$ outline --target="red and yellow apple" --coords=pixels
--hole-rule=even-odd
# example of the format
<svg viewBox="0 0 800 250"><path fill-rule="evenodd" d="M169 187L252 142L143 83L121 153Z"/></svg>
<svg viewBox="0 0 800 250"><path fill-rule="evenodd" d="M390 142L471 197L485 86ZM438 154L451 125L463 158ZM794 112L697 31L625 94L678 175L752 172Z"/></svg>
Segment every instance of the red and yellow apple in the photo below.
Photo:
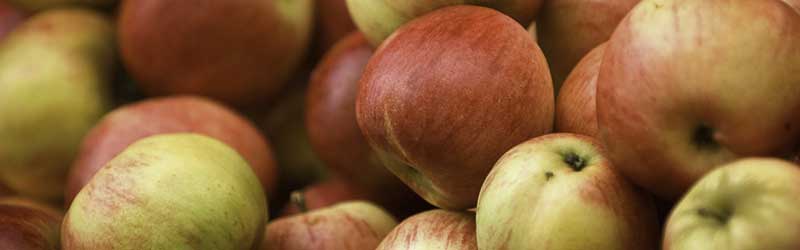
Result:
<svg viewBox="0 0 800 250"><path fill-rule="evenodd" d="M596 105L596 83L600 66L605 48L605 44L601 44L584 57L575 67L567 78L558 94L556 102L555 127L555 131L562 132L581 134L596 138L598 137Z"/></svg>
<svg viewBox="0 0 800 250"><path fill-rule="evenodd" d="M408 218L390 232L383 240L377 248L377 250L439 249L468 250L477 250L475 230L476 226L474 213L470 212L462 212L437 209L421 213Z"/></svg>

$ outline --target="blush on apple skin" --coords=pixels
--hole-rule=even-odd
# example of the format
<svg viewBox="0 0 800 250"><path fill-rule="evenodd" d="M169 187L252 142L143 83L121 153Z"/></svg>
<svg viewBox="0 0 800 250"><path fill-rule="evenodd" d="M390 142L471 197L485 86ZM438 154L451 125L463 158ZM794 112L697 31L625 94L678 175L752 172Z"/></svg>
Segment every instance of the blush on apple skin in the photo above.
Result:
<svg viewBox="0 0 800 250"><path fill-rule="evenodd" d="M203 134L223 141L238 151L249 163L254 172L261 182L265 193L271 192L276 186L277 167L268 142L252 123L232 110L207 98L192 96L173 96L175 97L154 98L121 107L105 116L85 137L81 150L69 173L65 198L67 208L77 194L106 163L135 141L152 135L183 132L191 132Z"/></svg>
<svg viewBox="0 0 800 250"><path fill-rule="evenodd" d="M27 14L23 11L15 7L10 4L5 0L0 0L0 41L20 23L26 18Z"/></svg>
<svg viewBox="0 0 800 250"><path fill-rule="evenodd" d="M60 249L60 227L63 216L59 211L34 202L22 199L16 199L4 198L0 200L0 249L5 249L12 250L16 249L35 250L55 250Z"/></svg>
<svg viewBox="0 0 800 250"><path fill-rule="evenodd" d="M335 176L326 180L308 187L298 192L302 200L300 204L296 203L299 201L292 200L285 206L281 214L282 217L290 216L303 213L309 210L313 210L330 206L344 201L361 200L365 200L368 196L365 191L357 187L342 177Z"/></svg>
<svg viewBox="0 0 800 250"><path fill-rule="evenodd" d="M473 212L468 212L450 211L437 209L421 213L408 218L402 222L396 227L386 236L376 250L426 249L447 249L470 250L478 250L476 235L476 229L475 216Z"/></svg>
<svg viewBox="0 0 800 250"><path fill-rule="evenodd" d="M601 44L584 57L573 70L561 88L556 101L555 131L564 132L587 135L594 138L598 138L597 118L596 109L596 83L600 65L605 48L605 44Z"/></svg>
<svg viewBox="0 0 800 250"><path fill-rule="evenodd" d="M402 27L379 48L368 64L361 79L356 106L358 124L371 146L380 156L387 167L428 202L441 208L462 209L474 207L483 180L493 164L506 150L523 141L552 131L554 111L554 97L551 80L544 57L529 33L514 20L493 9L464 5L443 8L415 20Z"/></svg>

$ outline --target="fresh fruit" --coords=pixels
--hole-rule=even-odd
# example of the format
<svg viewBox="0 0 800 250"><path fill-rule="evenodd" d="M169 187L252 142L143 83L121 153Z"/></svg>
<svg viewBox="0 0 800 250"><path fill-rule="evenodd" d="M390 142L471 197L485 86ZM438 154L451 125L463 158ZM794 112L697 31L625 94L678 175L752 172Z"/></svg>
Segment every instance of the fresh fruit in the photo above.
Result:
<svg viewBox="0 0 800 250"><path fill-rule="evenodd" d="M794 149L800 136L800 84L800 51L800 14L779 0L748 1L732 0L646 0L634 8L618 28L607 45L597 82L597 109L600 134L608 148L610 160L632 181L665 199L676 200L698 179L716 166L744 156L774 155L779 156L789 155Z"/></svg>
<svg viewBox="0 0 800 250"><path fill-rule="evenodd" d="M23 11L8 3L7 0L0 0L0 42L10 32L18 25L22 22L26 15Z"/></svg>
<svg viewBox="0 0 800 250"><path fill-rule="evenodd" d="M315 4L316 17L315 24L316 54L322 55L332 47L340 40L356 29L355 25L348 11L345 0L316 0Z"/></svg>
<svg viewBox="0 0 800 250"><path fill-rule="evenodd" d="M483 6L495 9L506 14L515 19L518 23L527 25L533 20L544 0L440 0L433 1L413 0L398 1L393 0L346 0L348 8L357 27L364 33L371 44L377 47L396 30L406 23L416 18L443 7L456 5L471 4Z"/></svg>
<svg viewBox="0 0 800 250"><path fill-rule="evenodd" d="M560 89L556 102L555 130L559 132L566 132L586 135L591 137L598 138L597 118L596 109L596 85L600 64L602 60L606 44L602 44L585 56L575 67Z"/></svg>
<svg viewBox="0 0 800 250"><path fill-rule="evenodd" d="M107 91L114 52L113 33L112 25L108 18L96 12L82 9L59 9L42 12L28 19L5 38L0 45L0 180L21 195L52 201L59 200L64 194L65 177L69 166L78 151L82 137L109 107Z"/></svg>
<svg viewBox="0 0 800 250"><path fill-rule="evenodd" d="M611 162L606 159L603 149L592 138L580 135L563 133L541 136L520 144L509 151L497 162L483 185L477 207L477 240L480 249L616 249L657 249L659 236L659 226L653 200L615 171Z"/></svg>
<svg viewBox="0 0 800 250"><path fill-rule="evenodd" d="M0 201L0 249L17 250L60 250L59 231L63 214L56 210L29 200L14 198L2 198Z"/></svg>
<svg viewBox="0 0 800 250"><path fill-rule="evenodd" d="M341 203L331 207L312 211L302 214L275 220L267 225L266 233L260 249L267 250L301 250L314 249L337 250L373 250L397 223L393 217L381 208L367 202L359 201Z"/></svg>
<svg viewBox="0 0 800 250"><path fill-rule="evenodd" d="M735 161L715 169L700 179L681 200L671 213L666 229L662 249L667 250L700 249L715 250L796 249L800 248L800 216L797 212L800 208L800 170L797 165L782 160L765 158L748 158Z"/></svg>
<svg viewBox="0 0 800 250"><path fill-rule="evenodd" d="M343 202L357 200L364 200L368 198L367 192L361 188L356 186L346 179L334 175L333 177L305 188L301 190L292 192L290 196L290 201L283 210L282 216L288 216L303 213L309 210L315 210L337 204Z"/></svg>
<svg viewBox="0 0 800 250"><path fill-rule="evenodd" d="M175 96L173 97L153 98L118 108L107 115L93 128L85 138L79 154L70 171L65 197L66 208L78 193L105 164L135 141L152 135L183 132L190 132L206 135L224 142L236 150L245 158L260 181L265 192L270 194L276 186L277 167L272 155L271 148L259 131L250 121L224 106L208 99L194 96Z"/></svg>
<svg viewBox="0 0 800 250"><path fill-rule="evenodd" d="M217 140L197 134L167 134L148 137L134 143L104 166L76 197L66 215L62 229L61 239L64 250L86 249L251 249L260 241L267 215L266 200L261 185L246 161L232 148Z"/></svg>
<svg viewBox="0 0 800 250"><path fill-rule="evenodd" d="M442 210L431 210L411 217L405 220L386 236L376 250L421 250L432 249L477 250L475 231L476 224L474 214L470 212L461 212Z"/></svg>
<svg viewBox="0 0 800 250"><path fill-rule="evenodd" d="M125 65L145 92L152 95L189 94L205 95L235 106L245 106L257 104L276 95L289 79L305 55L312 25L311 20L313 4L311 0L225 0L172 1L152 0L129 0L122 3L119 24L120 49Z"/></svg>
<svg viewBox="0 0 800 250"><path fill-rule="evenodd" d="M549 64L556 92L558 93L562 84L578 62L594 48L607 41L619 23L625 16L640 0L549 0L544 3L537 19L538 41Z"/></svg>
<svg viewBox="0 0 800 250"><path fill-rule="evenodd" d="M120 1L118 0L2 0L13 4L23 9L30 11L42 11L47 9L51 9L62 8L68 6L73 6L80 5L88 7L112 7Z"/></svg>
<svg viewBox="0 0 800 250"><path fill-rule="evenodd" d="M492 9L473 6L454 6L440 9L411 22L401 28L379 48L370 60L362 76L356 104L357 121L368 142L386 167L430 203L441 208L460 209L474 207L481 184L496 160L508 149L528 139L551 131L553 123L554 103L552 84L544 57L529 33L514 20Z"/></svg>

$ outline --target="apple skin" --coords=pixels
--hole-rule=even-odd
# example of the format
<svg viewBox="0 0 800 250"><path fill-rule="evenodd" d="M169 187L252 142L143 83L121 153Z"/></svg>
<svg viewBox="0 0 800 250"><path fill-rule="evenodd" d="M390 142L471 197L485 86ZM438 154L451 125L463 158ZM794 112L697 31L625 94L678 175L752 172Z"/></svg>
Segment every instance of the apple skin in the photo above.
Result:
<svg viewBox="0 0 800 250"><path fill-rule="evenodd" d="M594 49L580 61L567 78L558 94L556 102L555 131L562 132L586 135L594 138L598 138L597 116L596 109L596 83L606 44L604 43Z"/></svg>
<svg viewBox="0 0 800 250"><path fill-rule="evenodd" d="M784 0L785 2L791 6L796 10L800 11L800 0Z"/></svg>
<svg viewBox="0 0 800 250"><path fill-rule="evenodd" d="M61 240L64 250L88 249L252 249L260 242L267 217L267 202L259 181L244 158L233 149L222 142L203 135L187 133L157 135L141 139L130 146L104 166L76 197L66 215L63 222Z"/></svg>
<svg viewBox="0 0 800 250"><path fill-rule="evenodd" d="M619 23L625 16L641 0L549 0L544 3L537 19L538 41L548 61L553 79L556 93L560 91L561 86L577 63L594 48L608 40Z"/></svg>
<svg viewBox="0 0 800 250"><path fill-rule="evenodd" d="M31 200L16 198L2 198L0 201L0 249L19 250L60 250L60 227L63 216L61 212Z"/></svg>
<svg viewBox="0 0 800 250"><path fill-rule="evenodd" d="M26 18L27 14L23 11L10 4L7 0L0 0L0 42L10 32Z"/></svg>
<svg viewBox="0 0 800 250"><path fill-rule="evenodd" d="M340 40L357 29L349 13L345 0L315 0L315 6L316 18L315 23L316 55L322 55L336 44Z"/></svg>
<svg viewBox="0 0 800 250"><path fill-rule="evenodd" d="M232 0L223 1L213 0L185 1L137 0L122 2L118 27L121 53L125 65L144 92L151 95L193 94L206 96L240 107L251 106L276 96L300 64L305 55L311 33L313 0L275 1Z"/></svg>
<svg viewBox="0 0 800 250"><path fill-rule="evenodd" d="M376 47L378 46L396 30L407 22L424 15L437 9L449 6L469 4L483 6L495 9L508 15L513 18L521 24L529 24L534 18L545 0L508 0L504 1L494 0L437 0L433 1L417 0L346 0L348 8L357 27L364 33L371 44Z"/></svg>
<svg viewBox="0 0 800 250"><path fill-rule="evenodd" d="M530 138L550 132L553 126L554 102L552 84L544 57L528 32L511 18L491 9L474 6L451 6L434 11L405 25L380 47L370 60L362 76L356 104L357 121L368 142L387 168L395 174L423 198L437 207L449 209L464 209L474 207L481 184L492 165L506 150Z"/></svg>
<svg viewBox="0 0 800 250"><path fill-rule="evenodd" d="M219 103L203 97L193 96L174 96L170 97L154 98L120 107L105 116L86 136L79 154L69 173L65 197L66 208L78 193L105 164L135 141L152 135L185 132L191 132L206 135L222 141L234 148L246 159L259 179L265 192L270 194L276 186L277 169L270 146L258 129L247 119Z"/></svg>
<svg viewBox="0 0 800 250"><path fill-rule="evenodd" d="M662 250L705 249L747 250L754 249L800 249L800 216L797 212L800 208L800 185L800 170L797 165L783 160L767 158L743 158L716 168L698 181L680 201L671 214L666 227Z"/></svg>
<svg viewBox="0 0 800 250"><path fill-rule="evenodd" d="M477 250L475 230L476 226L474 213L443 210L438 209L428 211L412 216L405 220L393 230L380 244L376 250L392 250L425 249Z"/></svg>
<svg viewBox="0 0 800 250"><path fill-rule="evenodd" d="M13 4L18 7L27 11L36 12L43 11L49 9L61 8L65 6L73 6L96 7L100 7L104 8L111 7L117 4L120 0L2 0Z"/></svg>
<svg viewBox="0 0 800 250"><path fill-rule="evenodd" d="M366 200L368 197L366 190L361 189L346 179L338 176L333 176L325 180L307 187L299 191L293 192L291 196L300 195L301 203L291 198L284 208L281 214L282 218L302 213L308 210L314 210L330 206L342 202L356 200Z"/></svg>
<svg viewBox="0 0 800 250"><path fill-rule="evenodd" d="M82 138L110 107L109 89L114 51L113 26L109 18L95 11L75 8L66 8L42 12L29 18L5 37L0 46L0 118L0 181L21 195L44 201L60 203L63 196L67 171L77 152Z"/></svg>
<svg viewBox="0 0 800 250"><path fill-rule="evenodd" d="M598 142L590 137L575 134L559 133L538 137L525 142L508 151L493 168L482 188L477 208L477 240L480 249L598 249L657 249L659 238L659 223L653 199L626 180L624 176L617 173Z"/></svg>
<svg viewBox="0 0 800 250"><path fill-rule="evenodd" d="M800 135L800 85L795 84L800 78L795 72L800 71L800 15L780 0L750 1L717 0L699 1L675 0L669 1L646 0L637 6L620 25L607 45L597 82L597 109L600 134L609 150L609 157L622 172L635 183L665 199L676 200L698 179L714 167L744 156L782 156L791 154Z"/></svg>
<svg viewBox="0 0 800 250"><path fill-rule="evenodd" d="M387 212L375 205L365 201L352 201L298 215L278 219L268 224L266 228L266 233L260 249L265 250L302 250L313 249L336 250L373 250L388 233L397 225L397 221Z"/></svg>

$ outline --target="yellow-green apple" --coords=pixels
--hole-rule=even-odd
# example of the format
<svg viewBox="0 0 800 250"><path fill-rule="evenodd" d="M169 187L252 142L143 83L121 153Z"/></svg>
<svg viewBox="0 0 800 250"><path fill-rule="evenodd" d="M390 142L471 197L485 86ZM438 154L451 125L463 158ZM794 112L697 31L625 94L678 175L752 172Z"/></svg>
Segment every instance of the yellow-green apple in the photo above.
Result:
<svg viewBox="0 0 800 250"><path fill-rule="evenodd" d="M551 80L544 57L529 33L513 19L493 9L475 6L462 5L438 9L403 26L377 50L367 65L361 79L356 104L356 117L363 134L385 166L427 201L438 207L452 209L467 209L475 206L480 186L495 161L508 149L528 139L551 131L553 126L554 98Z"/></svg>
<svg viewBox="0 0 800 250"><path fill-rule="evenodd" d="M422 250L433 249L456 250L477 250L476 238L476 234L475 230L476 226L474 213L470 212L451 211L438 209L421 213L408 218L401 223L391 231L380 244L376 250Z"/></svg>
<svg viewBox="0 0 800 250"><path fill-rule="evenodd" d="M800 216L797 212L800 208L800 168L796 165L783 160L768 158L743 158L716 168L696 182L673 210L666 226L662 249L667 250L701 249L714 250L747 250L768 249L781 250L800 249Z"/></svg>
<svg viewBox="0 0 800 250"><path fill-rule="evenodd" d="M225 143L235 149L245 158L260 181L266 194L272 192L276 185L277 167L272 155L271 148L260 132L251 122L234 111L212 100L196 96L173 96L150 99L120 107L108 114L94 126L84 139L81 149L69 172L65 196L65 203L67 208L78 193L105 164L131 144L141 139L152 135L185 132L197 133L212 137Z"/></svg>
<svg viewBox="0 0 800 250"><path fill-rule="evenodd" d="M0 0L0 41L2 41L6 34L13 30L17 25L23 21L27 14L23 11L8 3L7 0Z"/></svg>
<svg viewBox="0 0 800 250"><path fill-rule="evenodd" d="M315 8L316 16L314 30L315 28L315 54L322 55L340 40L356 29L355 25L347 9L346 0L315 0Z"/></svg>
<svg viewBox="0 0 800 250"><path fill-rule="evenodd" d="M166 1L158 0L128 0L122 2L118 26L121 54L125 65L145 92L152 95L189 94L205 95L240 107L253 105L275 96L286 83L304 58L311 32L313 5L312 0L225 0Z"/></svg>
<svg viewBox="0 0 800 250"><path fill-rule="evenodd" d="M657 249L659 238L659 225L652 198L629 182L621 174L617 173L601 147L593 138L577 134L559 133L538 137L525 142L508 151L496 164L483 185L477 207L477 238L479 248L487 250L538 249L593 249L597 250L614 249Z"/></svg>
<svg viewBox="0 0 800 250"><path fill-rule="evenodd" d="M608 42L597 81L596 104L600 134L609 152L609 159L632 181L665 199L674 200L681 196L695 181L716 166L744 156L785 156L793 151L800 136L800 83L800 39L800 14L780 0L747 1L735 0L644 0L632 10L619 26Z"/></svg>
<svg viewBox="0 0 800 250"><path fill-rule="evenodd" d="M338 204L331 207L314 210L306 213L278 219L269 223L266 228L266 233L260 249L265 250L306 250L313 249L336 250L374 250L380 242L397 224L396 220L387 212L381 208L371 203L363 201L353 201Z"/></svg>
<svg viewBox="0 0 800 250"><path fill-rule="evenodd" d="M106 8L111 7L117 4L120 0L4 0L17 6L28 11L41 11L49 9L61 8L69 6L98 7Z"/></svg>
<svg viewBox="0 0 800 250"><path fill-rule="evenodd" d="M545 0L537 19L538 41L549 64L556 92L558 93L562 84L579 61L594 48L607 41L624 16L641 0Z"/></svg>
<svg viewBox="0 0 800 250"><path fill-rule="evenodd" d="M2 198L0 201L0 249L15 250L60 250L59 230L63 215L60 211L54 209L31 200L16 198Z"/></svg>
<svg viewBox="0 0 800 250"><path fill-rule="evenodd" d="M394 0L346 0L348 8L357 27L362 31L373 46L378 46L396 30L407 22L443 7L458 5L477 5L495 9L513 18L522 25L528 25L534 18L545 0L437 0L433 1L413 0L398 1Z"/></svg>
<svg viewBox="0 0 800 250"><path fill-rule="evenodd" d="M79 193L66 214L62 228L61 241L64 250L90 249L254 249L261 239L267 215L266 199L258 179L248 165L247 161L232 148L213 138L197 134L181 133L156 135L139 140L127 148L105 165Z"/></svg>
<svg viewBox="0 0 800 250"><path fill-rule="evenodd" d="M114 52L113 25L106 16L91 10L70 8L42 12L29 18L8 35L0 45L0 181L21 195L51 201L59 201L63 195L67 171L80 146L81 139L109 108L108 88Z"/></svg>
<svg viewBox="0 0 800 250"><path fill-rule="evenodd" d="M557 96L556 102L555 125L555 131L562 132L581 134L596 138L598 137L596 106L596 83L600 65L605 48L605 44L601 44L584 57L575 67L567 78Z"/></svg>

